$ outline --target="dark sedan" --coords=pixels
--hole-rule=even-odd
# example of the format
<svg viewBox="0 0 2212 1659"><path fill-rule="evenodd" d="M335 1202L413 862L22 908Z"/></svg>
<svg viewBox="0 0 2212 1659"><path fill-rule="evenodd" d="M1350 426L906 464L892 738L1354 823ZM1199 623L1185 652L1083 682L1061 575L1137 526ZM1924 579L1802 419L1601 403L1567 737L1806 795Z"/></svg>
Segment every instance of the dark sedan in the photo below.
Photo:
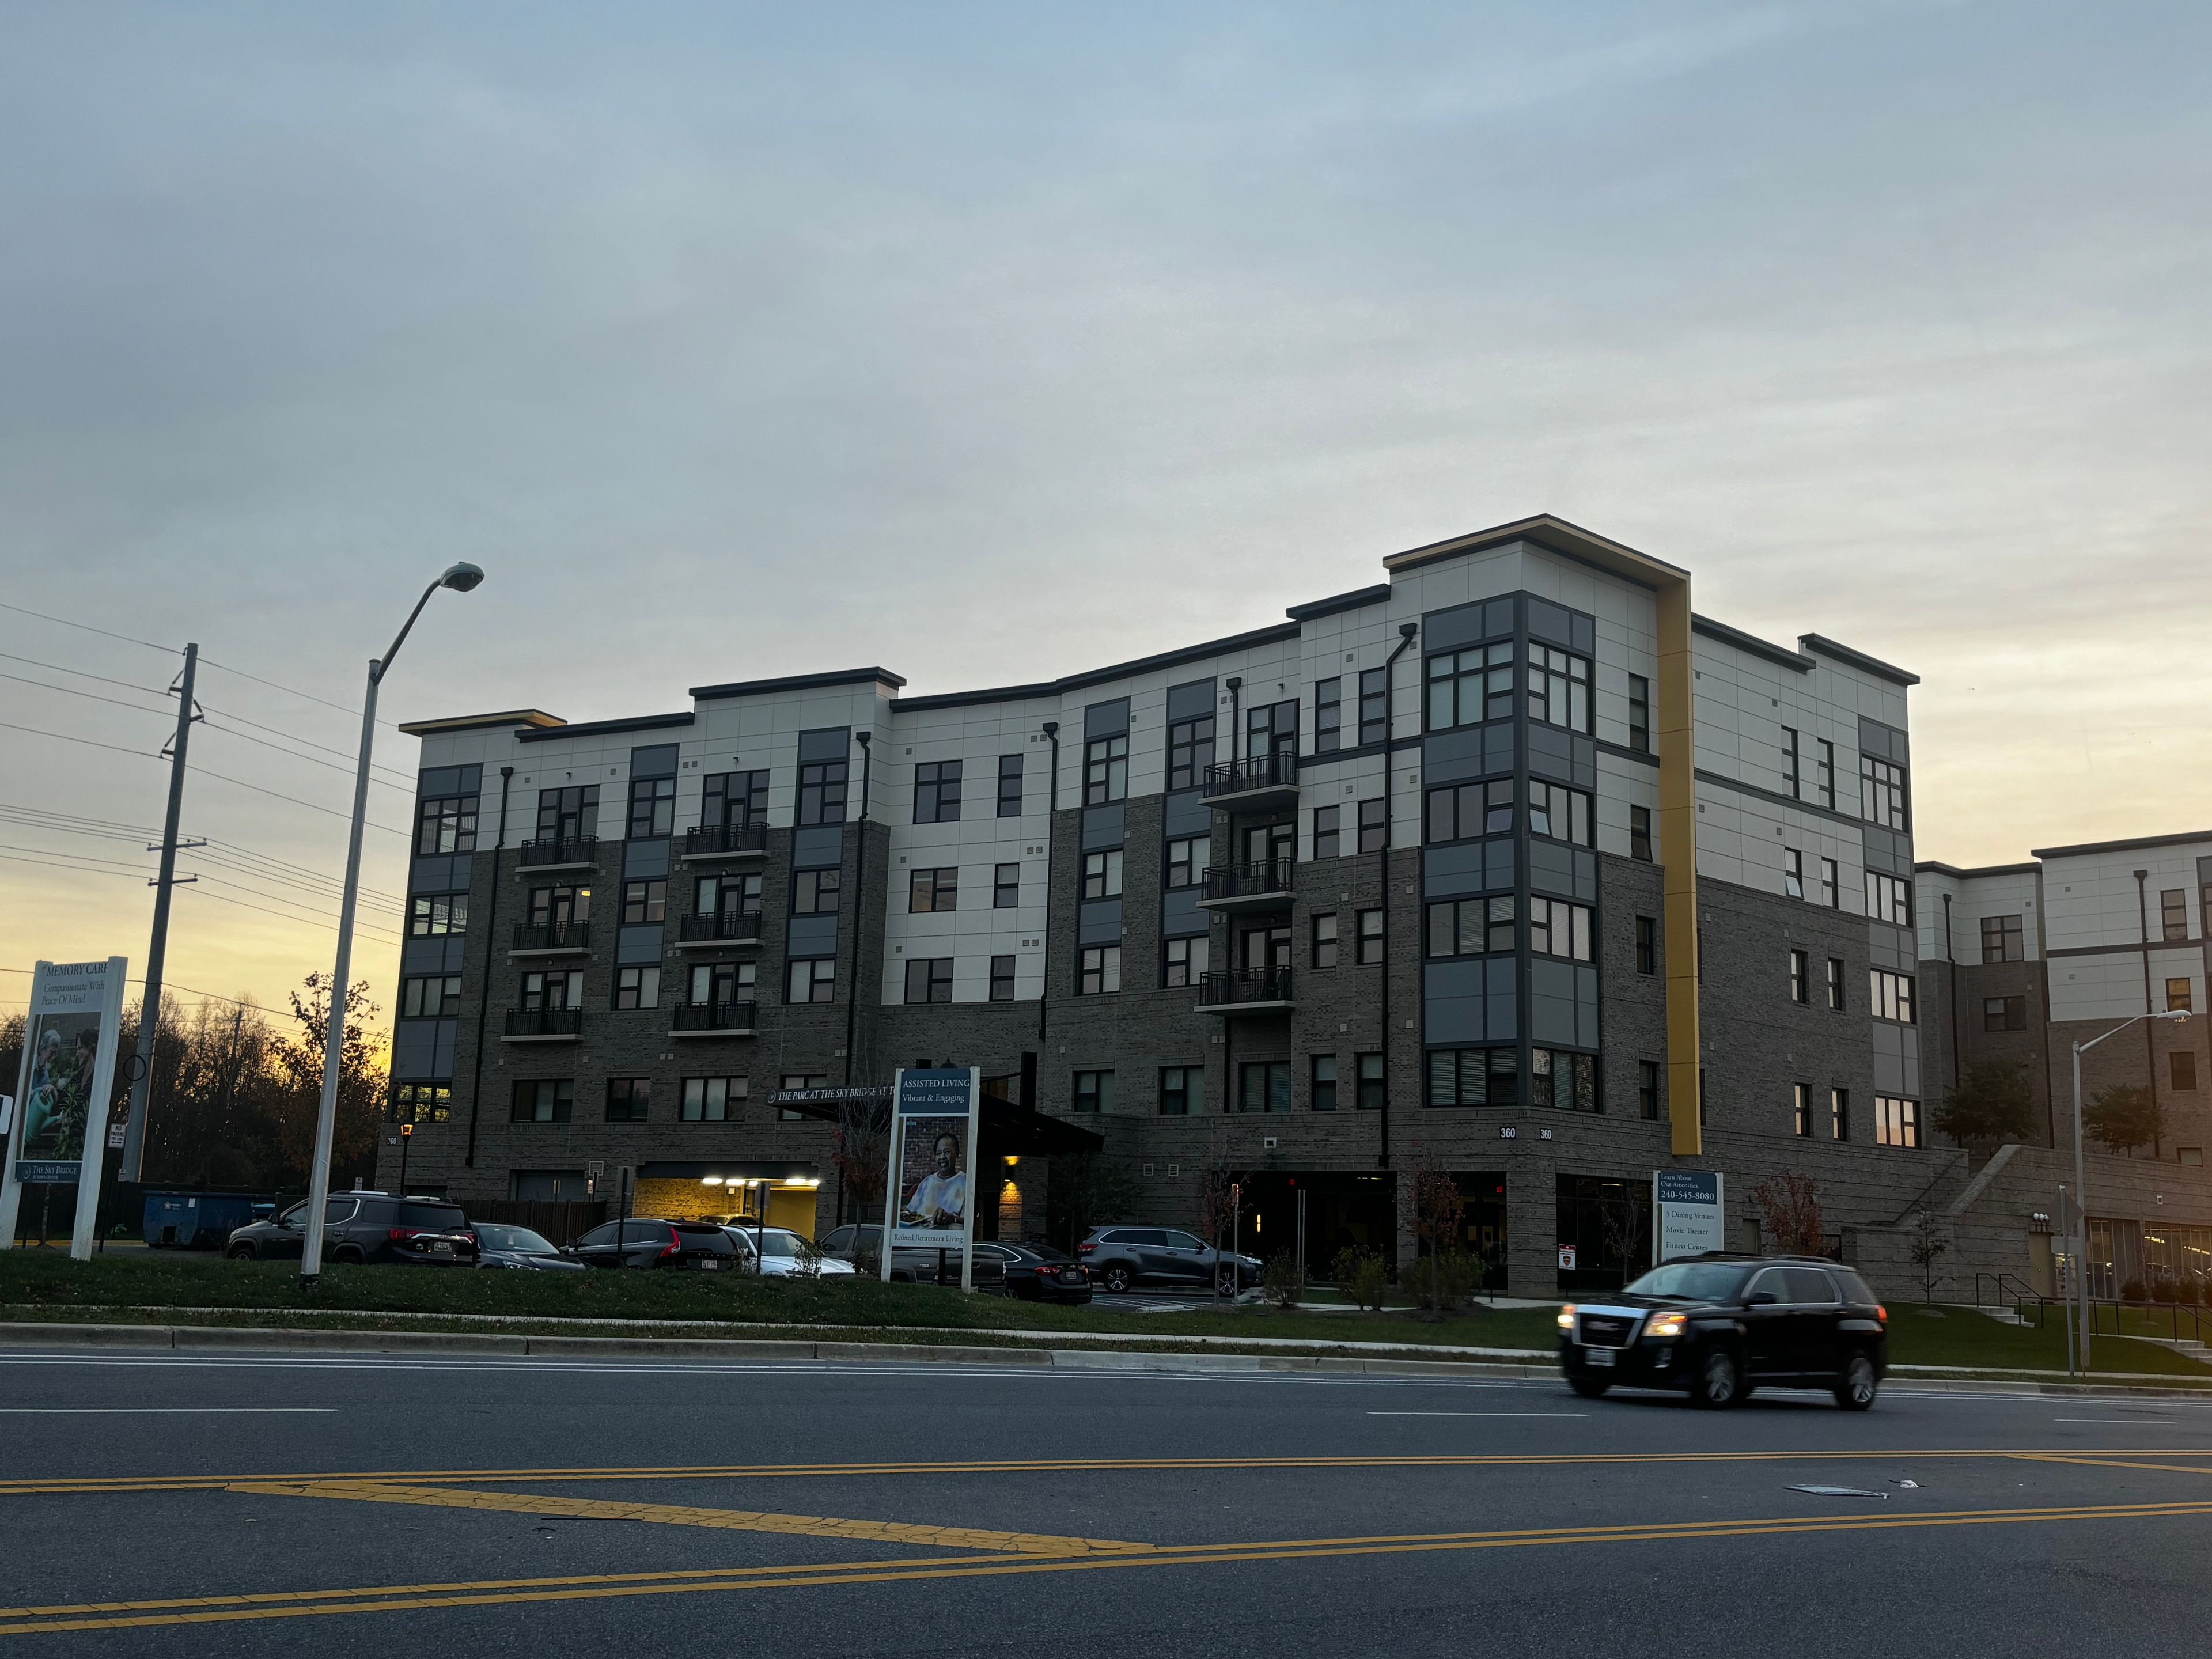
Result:
<svg viewBox="0 0 2212 1659"><path fill-rule="evenodd" d="M738 1249L726 1231L718 1224L643 1218L608 1223L586 1232L562 1253L586 1267L611 1268L684 1268L705 1270L729 1270L737 1265Z"/></svg>
<svg viewBox="0 0 2212 1659"><path fill-rule="evenodd" d="M471 1228L478 1246L477 1266L485 1268L568 1272L584 1271L585 1263L567 1256L546 1238L529 1229L507 1224L477 1222Z"/></svg>
<svg viewBox="0 0 2212 1659"><path fill-rule="evenodd" d="M1048 1246L1016 1245L994 1242L978 1242L973 1248L979 1264L989 1259L1003 1264L1005 1292L1017 1298L1069 1304L1088 1304L1093 1297L1089 1273L1081 1263Z"/></svg>

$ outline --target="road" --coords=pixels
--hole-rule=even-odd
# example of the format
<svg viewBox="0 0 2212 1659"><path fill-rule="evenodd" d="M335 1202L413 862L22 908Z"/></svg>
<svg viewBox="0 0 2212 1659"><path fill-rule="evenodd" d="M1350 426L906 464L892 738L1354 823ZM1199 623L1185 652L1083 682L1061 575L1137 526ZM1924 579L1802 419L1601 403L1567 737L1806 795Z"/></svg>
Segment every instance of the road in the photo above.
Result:
<svg viewBox="0 0 2212 1659"><path fill-rule="evenodd" d="M1581 1401L1553 1383L1126 1374L963 1368L0 1350L0 1423L11 1478L0 1481L0 1630L15 1653L280 1655L310 1650L505 1656L566 1654L1106 1655L1638 1655L1680 1644L1703 1655L2130 1655L2185 1650L2212 1619L2212 1404L2155 1400L1963 1396L1893 1388L1864 1416L1810 1395L1766 1395L1721 1415L1658 1397ZM1803 1485L1854 1487L1879 1496L1814 1495Z"/></svg>

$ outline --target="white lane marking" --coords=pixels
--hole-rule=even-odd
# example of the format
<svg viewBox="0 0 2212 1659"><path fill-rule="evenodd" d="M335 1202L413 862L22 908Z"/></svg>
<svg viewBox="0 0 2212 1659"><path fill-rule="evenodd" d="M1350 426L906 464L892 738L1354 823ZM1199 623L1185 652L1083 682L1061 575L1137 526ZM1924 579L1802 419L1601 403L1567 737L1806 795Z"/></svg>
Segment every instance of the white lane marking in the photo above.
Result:
<svg viewBox="0 0 2212 1659"><path fill-rule="evenodd" d="M0 1414L214 1414L333 1413L340 1408L288 1407L0 1407Z"/></svg>
<svg viewBox="0 0 2212 1659"><path fill-rule="evenodd" d="M2078 1418L2059 1418L2052 1420L2061 1423L2163 1426L2178 1425L2172 1420L2136 1417L2097 1419Z"/></svg>
<svg viewBox="0 0 2212 1659"><path fill-rule="evenodd" d="M1584 1419L1589 1414L1577 1412L1517 1412L1370 1411L1365 1414L1377 1417L1446 1418L1509 1419Z"/></svg>

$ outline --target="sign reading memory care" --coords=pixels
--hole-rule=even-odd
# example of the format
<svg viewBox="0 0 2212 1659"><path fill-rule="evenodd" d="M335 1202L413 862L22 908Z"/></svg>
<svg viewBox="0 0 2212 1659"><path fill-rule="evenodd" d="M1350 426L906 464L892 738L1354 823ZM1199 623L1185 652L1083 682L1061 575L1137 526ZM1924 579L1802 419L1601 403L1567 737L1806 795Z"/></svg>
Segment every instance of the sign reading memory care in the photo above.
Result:
<svg viewBox="0 0 2212 1659"><path fill-rule="evenodd" d="M1719 1172L1664 1170L1653 1172L1654 1263L1725 1249L1723 1214L1723 1176Z"/></svg>
<svg viewBox="0 0 2212 1659"><path fill-rule="evenodd" d="M905 1247L960 1252L962 1288L971 1288L974 1206L970 1200L981 1091L981 1073L978 1068L909 1068L894 1073L891 1144L888 1151L884 1248L881 1252L881 1275L890 1278L894 1250Z"/></svg>
<svg viewBox="0 0 2212 1659"><path fill-rule="evenodd" d="M126 959L116 956L101 962L35 965L16 1097L21 1105L9 1130L4 1164L0 1164L0 1249L13 1247L23 1183L76 1184L80 1189L71 1246L74 1259L90 1259L127 970Z"/></svg>

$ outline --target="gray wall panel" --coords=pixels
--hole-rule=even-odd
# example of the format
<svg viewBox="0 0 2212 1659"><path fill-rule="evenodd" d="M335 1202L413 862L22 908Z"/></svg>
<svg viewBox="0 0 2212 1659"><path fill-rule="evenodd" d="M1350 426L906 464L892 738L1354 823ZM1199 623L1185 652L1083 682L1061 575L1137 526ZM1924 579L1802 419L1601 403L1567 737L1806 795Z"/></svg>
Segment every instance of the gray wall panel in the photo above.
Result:
<svg viewBox="0 0 2212 1659"><path fill-rule="evenodd" d="M787 933L786 956L793 959L828 957L836 955L837 941L837 918L834 915L805 915L789 918Z"/></svg>
<svg viewBox="0 0 2212 1659"><path fill-rule="evenodd" d="M1426 1041L1436 1045L1485 1041L1486 1031L1484 963L1478 961L1430 963L1424 967L1425 1033Z"/></svg>
<svg viewBox="0 0 2212 1659"><path fill-rule="evenodd" d="M1204 717L1214 712L1218 693L1215 681L1210 678L1171 687L1168 689L1166 718L1171 722Z"/></svg>
<svg viewBox="0 0 2212 1659"><path fill-rule="evenodd" d="M1123 804L1086 808L1082 818L1081 848L1085 852L1111 849L1124 845L1126 817Z"/></svg>
<svg viewBox="0 0 2212 1659"><path fill-rule="evenodd" d="M665 878L670 873L672 841L665 836L625 842L623 873L627 879Z"/></svg>
<svg viewBox="0 0 2212 1659"><path fill-rule="evenodd" d="M1122 936L1122 900L1116 898L1082 902L1079 912L1078 942L1079 945L1097 945L1119 944Z"/></svg>
<svg viewBox="0 0 2212 1659"><path fill-rule="evenodd" d="M1162 934L1168 938L1183 938L1206 934L1210 931L1211 914L1198 906L1204 889L1188 888L1167 890L1163 896Z"/></svg>
<svg viewBox="0 0 2212 1659"><path fill-rule="evenodd" d="M839 761L848 758L851 746L851 730L848 726L803 731L799 733L798 759L800 764Z"/></svg>
<svg viewBox="0 0 2212 1659"><path fill-rule="evenodd" d="M659 923L624 926L619 929L616 962L622 966L659 964L663 952L663 929Z"/></svg>
<svg viewBox="0 0 2212 1659"><path fill-rule="evenodd" d="M842 862L843 826L814 826L793 830L792 863L794 870L835 868Z"/></svg>
<svg viewBox="0 0 2212 1659"><path fill-rule="evenodd" d="M1164 836L1173 839L1209 834L1212 828L1212 809L1206 805L1200 790L1186 790L1164 796Z"/></svg>

